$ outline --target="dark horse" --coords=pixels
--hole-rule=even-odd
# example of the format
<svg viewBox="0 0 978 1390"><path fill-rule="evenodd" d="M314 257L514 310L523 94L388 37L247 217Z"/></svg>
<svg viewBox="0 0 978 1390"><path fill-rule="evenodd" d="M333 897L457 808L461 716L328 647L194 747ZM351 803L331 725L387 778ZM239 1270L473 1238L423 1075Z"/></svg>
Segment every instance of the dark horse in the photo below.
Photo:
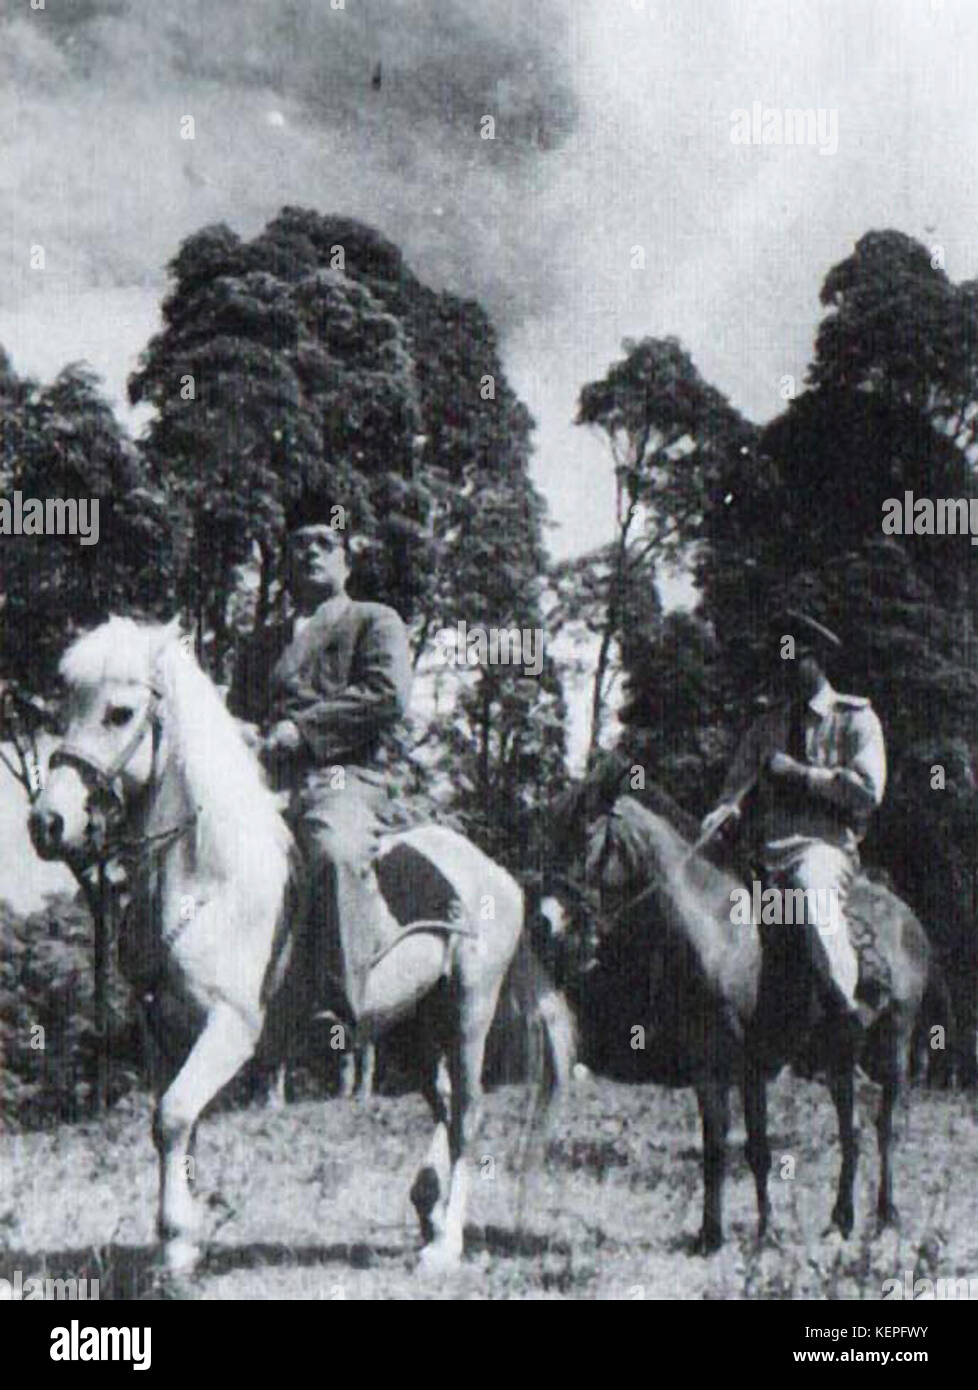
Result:
<svg viewBox="0 0 978 1390"><path fill-rule="evenodd" d="M861 977L878 1000L861 1037L841 1021L819 985L805 926L781 928L777 949L763 951L757 925L732 922L732 893L744 885L734 873L691 849L698 826L657 788L643 790L641 800L617 793L617 778L601 804L587 790L573 808L576 827L557 817L566 830L558 857L568 860L576 829L578 848L586 857L586 882L600 895L601 965L583 976L579 1000L584 1038L596 1028L619 1035L625 1052L642 1024L646 1079L696 1090L703 1131L704 1207L699 1249L710 1253L722 1244L722 1195L731 1085L743 1088L748 1161L754 1176L761 1238L769 1221L766 1085L789 1062L806 1073L824 1069L838 1115L842 1162L832 1221L845 1238L852 1232L857 1143L854 1127L854 1071L857 1060L882 1089L878 1120L880 1181L877 1210L880 1226L896 1222L891 1166L894 1110L905 1085L911 1036L928 981L930 954L925 931L910 909L887 888L862 876L854 884L847 908L859 946ZM622 1009L622 980L645 1002L642 1014ZM559 889L543 910L551 917L565 899ZM617 992L595 988L610 978L617 981Z"/></svg>

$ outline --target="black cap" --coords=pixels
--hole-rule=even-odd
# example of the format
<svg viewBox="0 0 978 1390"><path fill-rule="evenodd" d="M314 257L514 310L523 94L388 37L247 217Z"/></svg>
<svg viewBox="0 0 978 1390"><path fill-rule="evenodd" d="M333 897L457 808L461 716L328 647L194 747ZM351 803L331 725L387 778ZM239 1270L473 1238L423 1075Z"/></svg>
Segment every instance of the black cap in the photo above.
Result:
<svg viewBox="0 0 978 1390"><path fill-rule="evenodd" d="M334 496L328 495L320 489L304 489L288 504L285 514L286 529L289 534L304 527L323 525L342 532L345 537L347 528L335 525L336 509L341 505Z"/></svg>
<svg viewBox="0 0 978 1390"><path fill-rule="evenodd" d="M772 624L772 637L776 640L788 635L794 637L796 644L813 648L818 654L824 657L837 656L843 649L843 643L837 635L824 625L808 615L796 609L787 608L780 611Z"/></svg>

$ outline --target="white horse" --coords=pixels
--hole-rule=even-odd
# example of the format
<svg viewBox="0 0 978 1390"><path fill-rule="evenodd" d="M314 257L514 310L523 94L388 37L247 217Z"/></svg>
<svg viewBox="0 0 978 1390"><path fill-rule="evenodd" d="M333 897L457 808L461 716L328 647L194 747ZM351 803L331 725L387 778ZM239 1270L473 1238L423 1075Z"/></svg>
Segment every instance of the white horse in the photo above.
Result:
<svg viewBox="0 0 978 1390"><path fill-rule="evenodd" d="M153 1131L160 1167L158 1231L167 1273L192 1272L200 1257L200 1221L187 1170L199 1115L255 1052L271 1001L281 989L302 909L297 849L256 761L214 687L181 640L177 623L159 627L116 617L73 643L60 664L68 690L66 737L50 758L46 783L30 814L31 837L41 856L84 863L114 852L127 861L133 898L120 938L120 965L147 1011L151 1029L169 1064L160 1082ZM387 844L409 845L448 880L457 898L458 917L450 923L426 922L400 938L371 971L357 1034L375 1035L417 1009L427 1052L423 1089L437 1126L411 1190L423 1237L422 1265L449 1268L461 1258L467 1175L466 1154L479 1120L484 1046L503 980L522 940L523 894L513 878L461 835L430 824L388 838ZM544 1038L543 1055L551 1064L538 1081L548 1097L570 1069L562 1035L541 997L531 1022Z"/></svg>

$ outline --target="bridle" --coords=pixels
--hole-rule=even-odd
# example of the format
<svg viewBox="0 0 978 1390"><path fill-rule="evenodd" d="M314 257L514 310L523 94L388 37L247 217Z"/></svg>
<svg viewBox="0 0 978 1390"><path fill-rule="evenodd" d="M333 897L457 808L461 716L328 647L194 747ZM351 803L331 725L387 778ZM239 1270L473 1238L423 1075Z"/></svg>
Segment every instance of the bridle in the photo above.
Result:
<svg viewBox="0 0 978 1390"><path fill-rule="evenodd" d="M607 935L625 915L652 896L658 889L659 883L654 879L610 914L601 909L596 912L602 935ZM600 852L595 863L589 866L589 877L593 877L599 884L603 872L613 854L620 851L613 843L611 832L612 819L621 814L613 807L605 814L605 827L603 841Z"/></svg>
<svg viewBox="0 0 978 1390"><path fill-rule="evenodd" d="M106 808L106 825L114 828L120 824L125 813L125 805L121 777L149 733L152 739L152 755L147 789L152 790L158 782L158 758L162 735L162 721L160 712L164 696L159 684L153 680L137 683L149 690L149 698L132 732L120 751L107 765L76 744L62 743L50 756L48 766L52 771L60 766L73 768L81 777L89 793L90 802L93 796ZM167 847L195 825L198 816L196 811L173 826L129 840L114 839L104 848L108 851L130 855L153 848Z"/></svg>
<svg viewBox="0 0 978 1390"><path fill-rule="evenodd" d="M162 691L152 682L141 683L150 690L150 696L134 729L121 750L109 764L104 764L80 746L64 742L51 754L48 765L52 771L59 766L68 766L77 771L88 788L112 803L121 811L124 807L120 778L141 745L148 731L152 733L153 744L150 780L155 780L157 758L162 728L159 712L163 697Z"/></svg>

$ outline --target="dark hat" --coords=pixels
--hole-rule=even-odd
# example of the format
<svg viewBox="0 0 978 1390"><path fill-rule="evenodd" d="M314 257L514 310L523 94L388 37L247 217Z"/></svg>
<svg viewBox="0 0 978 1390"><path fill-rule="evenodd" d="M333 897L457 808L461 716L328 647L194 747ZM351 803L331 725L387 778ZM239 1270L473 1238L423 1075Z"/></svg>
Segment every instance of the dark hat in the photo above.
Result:
<svg viewBox="0 0 978 1390"><path fill-rule="evenodd" d="M333 495L327 495L322 489L304 489L287 505L285 515L286 531L290 534L295 531L310 526L324 525L341 531L345 537L347 528L335 526L334 521L337 506L341 505Z"/></svg>
<svg viewBox="0 0 978 1390"><path fill-rule="evenodd" d="M793 636L797 645L809 646L823 656L836 656L843 650L843 644L840 638L828 628L808 615L790 607L780 611L772 624L772 637L776 640L783 636L789 635Z"/></svg>

